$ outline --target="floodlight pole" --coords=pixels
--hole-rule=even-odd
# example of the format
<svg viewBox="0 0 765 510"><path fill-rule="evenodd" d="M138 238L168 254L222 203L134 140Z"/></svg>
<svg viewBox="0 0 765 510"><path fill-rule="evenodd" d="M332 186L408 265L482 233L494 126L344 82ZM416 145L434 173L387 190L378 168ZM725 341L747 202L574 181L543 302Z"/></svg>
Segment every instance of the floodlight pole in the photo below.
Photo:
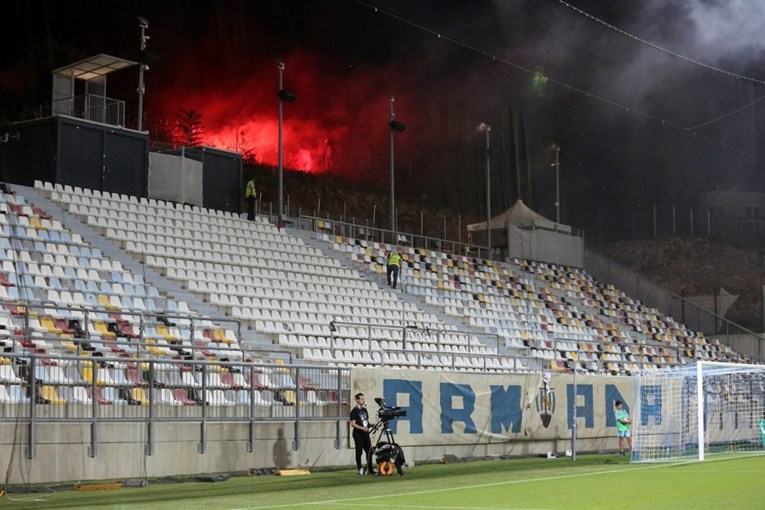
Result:
<svg viewBox="0 0 765 510"><path fill-rule="evenodd" d="M573 410L572 415L573 419L572 426L571 446L572 456L572 461L576 460L577 425L577 401L578 397L577 388L577 378L579 353L577 350L577 359L574 363L573 384Z"/></svg>
<svg viewBox="0 0 765 510"><path fill-rule="evenodd" d="M144 76L144 72L149 69L145 62L141 61L139 67L139 82L137 91L138 95L138 108L137 131L143 131L143 97L145 93ZM141 60L143 60L143 56L146 49L149 38L145 33L148 28L148 22L139 16L140 41Z"/></svg>
<svg viewBox="0 0 765 510"><path fill-rule="evenodd" d="M558 144L554 144L553 147L555 151L556 182L556 198L555 202L556 216L556 224L559 224L560 224L560 183L559 178L560 162L559 155L560 151L560 147ZM557 225L556 226L557 231Z"/></svg>
<svg viewBox="0 0 765 510"><path fill-rule="evenodd" d="M489 252L487 259L492 259L491 219L491 190L490 163L491 159L490 136L491 127L487 126L485 131L486 135L486 162L487 184L487 243Z"/></svg>
<svg viewBox="0 0 765 510"><path fill-rule="evenodd" d="M283 195L283 100L280 94L278 108L278 214L277 225L280 229L283 225L284 198ZM283 62L277 61L278 75L278 89L280 93L283 89L283 73L286 65Z"/></svg>
<svg viewBox="0 0 765 510"><path fill-rule="evenodd" d="M485 150L486 158L486 209L486 222L487 242L488 254L487 258L491 259L492 251L491 228L491 190L490 167L491 150L490 143L490 135L491 127L483 122L477 130L485 132L486 146Z"/></svg>
<svg viewBox="0 0 765 510"><path fill-rule="evenodd" d="M390 137L390 187L391 229L394 239L393 243L395 244L397 240L396 231L395 197L395 173L394 150L394 134L393 123L395 114L394 113L394 97L392 94L390 97L389 129Z"/></svg>

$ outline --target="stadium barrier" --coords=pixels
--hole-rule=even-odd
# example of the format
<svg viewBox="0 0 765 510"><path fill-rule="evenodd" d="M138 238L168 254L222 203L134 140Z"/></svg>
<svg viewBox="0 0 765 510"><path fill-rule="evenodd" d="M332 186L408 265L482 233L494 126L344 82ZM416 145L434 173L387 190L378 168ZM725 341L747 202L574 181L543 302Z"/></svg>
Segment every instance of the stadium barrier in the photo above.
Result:
<svg viewBox="0 0 765 510"><path fill-rule="evenodd" d="M2 388L14 387L15 401L3 400L0 424L0 465L8 466L8 483L27 483L141 478L203 473L246 472L252 468L298 468L320 466L350 466L354 459L347 418L354 393L361 391L371 399L382 395L389 405L400 406L408 413L394 422L397 441L405 449L407 459L417 463L438 460L448 454L459 457L522 456L561 452L571 448L571 423L578 423L578 452L612 451L616 446L613 401L629 398L630 378L566 374L529 374L458 372L447 370L407 370L387 368L339 368L239 363L217 364L238 369L243 379L256 382L244 388L251 401L231 404L221 384L235 384L239 377L223 377L211 362L198 362L199 370L179 371L186 360L143 360L131 370L122 358L68 357L51 366L47 355L14 359L13 371L25 367L13 382L2 382ZM267 386L274 396L279 390L284 400L263 405L251 397ZM51 368L63 368L68 380L44 380ZM375 404L368 405L371 421L377 421ZM123 369L128 385L116 373ZM130 388L129 397L120 389Z"/></svg>

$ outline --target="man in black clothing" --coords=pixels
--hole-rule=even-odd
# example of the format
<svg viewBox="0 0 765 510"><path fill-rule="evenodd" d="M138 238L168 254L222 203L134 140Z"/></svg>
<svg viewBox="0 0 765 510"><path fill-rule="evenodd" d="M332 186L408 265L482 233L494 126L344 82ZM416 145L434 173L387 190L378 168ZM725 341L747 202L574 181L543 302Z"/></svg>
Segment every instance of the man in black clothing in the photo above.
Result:
<svg viewBox="0 0 765 510"><path fill-rule="evenodd" d="M352 429L352 435L354 440L356 453L355 458L359 475L370 474L375 474L371 462L371 457L369 454L371 447L369 420L368 412L365 407L365 397L361 392L355 395L356 406L351 410L350 417L350 422ZM366 471L362 464L361 459L362 453L366 456Z"/></svg>

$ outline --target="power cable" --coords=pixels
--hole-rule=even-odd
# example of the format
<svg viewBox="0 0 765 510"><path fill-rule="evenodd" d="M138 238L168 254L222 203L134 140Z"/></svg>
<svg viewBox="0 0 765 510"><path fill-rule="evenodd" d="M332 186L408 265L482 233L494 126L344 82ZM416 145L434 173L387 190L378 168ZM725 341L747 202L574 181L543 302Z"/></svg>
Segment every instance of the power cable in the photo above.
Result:
<svg viewBox="0 0 765 510"><path fill-rule="evenodd" d="M585 17L640 43L648 46L656 50L690 63L733 78L761 85L765 85L765 81L739 74L716 67L685 56L662 47L636 36L606 22L562 0L557 0L559 3ZM687 129L692 130L712 124L731 116L754 105L765 97L765 94L748 103L728 113L703 123L698 124Z"/></svg>
<svg viewBox="0 0 765 510"><path fill-rule="evenodd" d="M723 115L703 123L693 126L687 129L693 130L715 123L731 116L758 103L760 100L765 99L765 95L763 95L750 102L734 110Z"/></svg>
<svg viewBox="0 0 765 510"><path fill-rule="evenodd" d="M559 3L585 17L640 43L648 46L656 50L693 64L724 75L740 80L747 81L761 85L765 85L765 81L739 74L716 67L685 56L662 47L634 35L608 23L562 0L557 0Z"/></svg>
<svg viewBox="0 0 765 510"><path fill-rule="evenodd" d="M576 93L632 114L634 114L680 131L687 135L702 139L726 151L733 151L750 160L754 159L752 155L741 148L734 148L727 145L720 145L720 141L694 132L694 127L688 127L678 123L620 103L563 81L544 75L545 80ZM366 0L352 0L357 3L372 10L376 13L381 13L396 20L441 39L490 59L494 62L500 63L531 75L538 75L538 71L493 54L487 51L433 29L420 23L413 21ZM734 73L727 72L732 76L737 77ZM712 122L701 124L706 125Z"/></svg>

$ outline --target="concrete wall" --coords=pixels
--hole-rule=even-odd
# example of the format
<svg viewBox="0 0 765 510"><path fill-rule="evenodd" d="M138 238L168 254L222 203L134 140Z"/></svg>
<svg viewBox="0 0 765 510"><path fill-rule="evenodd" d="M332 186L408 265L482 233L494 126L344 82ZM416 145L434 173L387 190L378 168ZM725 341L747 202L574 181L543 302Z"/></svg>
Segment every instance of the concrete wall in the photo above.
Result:
<svg viewBox="0 0 765 510"><path fill-rule="evenodd" d="M37 442L33 459L26 458L29 426L24 424L4 423L0 426L0 465L4 468L11 464L10 483L43 483L88 480L122 479L224 472L243 472L255 467L295 467L315 464L328 465L348 464L353 458L344 445L340 450L334 448L336 424L329 422L301 423L301 449L293 451L294 423L256 423L253 452L248 452L249 425L240 423L207 423L206 428L206 453L199 453L201 423L156 423L154 431L154 453L146 456L144 451L148 436L146 425L141 423L103 423L98 425L98 442L95 458L89 455L91 432L90 425L85 423L49 423L37 424L36 432ZM347 428L343 420L343 434L347 438Z"/></svg>
<svg viewBox="0 0 765 510"><path fill-rule="evenodd" d="M37 442L34 459L27 459L28 425L4 422L0 427L0 467L11 466L9 484L44 483L143 478L205 473L244 472L251 468L315 466L353 466L354 450L348 446L348 428L343 420L341 449L334 449L336 424L332 422L301 422L300 449L293 451L294 423L256 423L254 451L248 452L249 425L239 423L207 423L206 454L199 453L201 424L197 423L157 423L155 430L155 446L153 455L143 455L148 433L146 425L138 423L115 423L99 424L96 457L89 457L90 424L48 423L37 425ZM553 451L562 452L571 447L568 439L541 441L517 440L475 445L403 445L407 460L416 463L440 460L445 453L462 457L481 457L495 455L525 456ZM578 441L578 451L600 451L616 448L616 440L611 437Z"/></svg>

